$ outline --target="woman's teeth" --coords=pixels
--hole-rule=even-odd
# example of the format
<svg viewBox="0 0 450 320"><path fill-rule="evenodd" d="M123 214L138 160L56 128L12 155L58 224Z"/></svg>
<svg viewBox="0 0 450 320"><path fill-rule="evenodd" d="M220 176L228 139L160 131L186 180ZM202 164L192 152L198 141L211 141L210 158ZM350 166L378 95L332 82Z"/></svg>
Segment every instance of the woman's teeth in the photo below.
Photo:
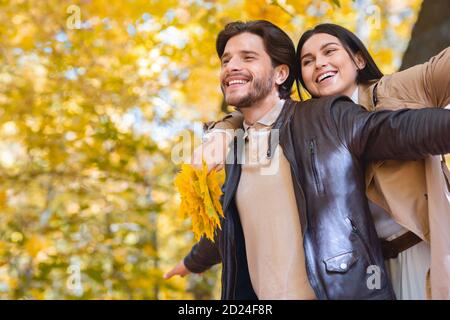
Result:
<svg viewBox="0 0 450 320"><path fill-rule="evenodd" d="M318 77L317 82L321 82L323 80L328 77L334 76L337 73L335 72L328 72L324 74L323 74Z"/></svg>

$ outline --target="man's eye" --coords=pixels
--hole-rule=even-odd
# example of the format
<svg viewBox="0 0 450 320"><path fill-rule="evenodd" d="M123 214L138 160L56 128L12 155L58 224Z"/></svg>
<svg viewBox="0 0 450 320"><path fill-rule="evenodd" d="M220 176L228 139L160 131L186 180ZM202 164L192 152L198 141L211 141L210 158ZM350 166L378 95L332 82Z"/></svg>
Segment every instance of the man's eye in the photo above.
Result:
<svg viewBox="0 0 450 320"><path fill-rule="evenodd" d="M250 61L254 60L254 57L250 56L248 56L243 59L246 61Z"/></svg>
<svg viewBox="0 0 450 320"><path fill-rule="evenodd" d="M222 65L224 65L228 63L230 61L228 60L222 60Z"/></svg>

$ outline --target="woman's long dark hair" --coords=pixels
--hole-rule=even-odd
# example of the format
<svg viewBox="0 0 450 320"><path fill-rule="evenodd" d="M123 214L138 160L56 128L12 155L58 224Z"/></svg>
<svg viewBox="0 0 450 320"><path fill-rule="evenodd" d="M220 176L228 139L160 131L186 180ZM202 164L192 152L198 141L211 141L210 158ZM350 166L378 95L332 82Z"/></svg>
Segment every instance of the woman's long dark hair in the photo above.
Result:
<svg viewBox="0 0 450 320"><path fill-rule="evenodd" d="M376 80L381 78L383 74L378 67L365 46L359 38L353 33L344 27L334 24L326 23L324 24L319 24L312 29L304 32L299 41L296 50L297 62L299 66L298 78L296 80L297 88L300 99L302 99L299 83L300 82L304 89L309 92L305 85L301 72L301 51L306 41L316 34L325 33L333 36L339 39L352 60L356 64L354 57L358 52L365 61L366 65L363 69L359 69L356 81L359 85L360 83L364 84L367 83L371 80Z"/></svg>

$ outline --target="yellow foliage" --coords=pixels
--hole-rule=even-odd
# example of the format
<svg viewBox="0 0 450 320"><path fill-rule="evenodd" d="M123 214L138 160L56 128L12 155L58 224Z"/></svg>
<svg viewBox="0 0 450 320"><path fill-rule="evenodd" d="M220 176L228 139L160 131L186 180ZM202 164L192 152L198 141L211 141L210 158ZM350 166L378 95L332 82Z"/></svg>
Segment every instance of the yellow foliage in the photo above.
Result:
<svg viewBox="0 0 450 320"><path fill-rule="evenodd" d="M11 290L15 290L17 288L19 284L19 280L17 278L11 277L7 279L8 285Z"/></svg>
<svg viewBox="0 0 450 320"><path fill-rule="evenodd" d="M203 234L214 242L214 231L216 227L220 227L220 217L224 217L221 205L219 199L222 194L221 187L224 183L225 175L224 170L218 171L212 170L209 174L207 166L204 162L201 169L197 169L190 165L184 164L180 172L175 179L175 185L180 193L181 201L179 213L184 218L192 218L192 228L197 241Z"/></svg>
<svg viewBox="0 0 450 320"><path fill-rule="evenodd" d="M33 288L29 290L29 292L32 298L32 299L41 300L45 299L45 295L43 291L39 289Z"/></svg>
<svg viewBox="0 0 450 320"><path fill-rule="evenodd" d="M127 250L124 248L118 248L112 252L115 261L120 264L125 264L126 262L127 254Z"/></svg>
<svg viewBox="0 0 450 320"><path fill-rule="evenodd" d="M1 241L0 242L0 267L6 263L6 259L4 258L4 254L5 254L7 249L6 246L5 242Z"/></svg>
<svg viewBox="0 0 450 320"><path fill-rule="evenodd" d="M147 255L151 257L151 256L155 256L157 253L157 252L154 248L153 246L149 245L145 245L143 248L143 250Z"/></svg>
<svg viewBox="0 0 450 320"><path fill-rule="evenodd" d="M393 59L393 51L388 48L384 48L372 54L372 55L377 64L385 66L383 71L387 74L389 74L395 72L395 68L392 63Z"/></svg>
<svg viewBox="0 0 450 320"><path fill-rule="evenodd" d="M284 25L289 23L292 17L292 9L291 12L284 6L279 5L277 1L257 0L245 0L244 3L244 9L248 15L250 19L260 19L269 20L275 24L280 25Z"/></svg>
<svg viewBox="0 0 450 320"><path fill-rule="evenodd" d="M25 248L29 255L34 258L38 253L46 247L45 240L42 236L37 235L33 235L30 239L28 239L25 245Z"/></svg>
<svg viewBox="0 0 450 320"><path fill-rule="evenodd" d="M7 195L5 191L6 190L0 190L0 209L6 207L7 199Z"/></svg>
<svg viewBox="0 0 450 320"><path fill-rule="evenodd" d="M285 30L296 44L303 32L319 23L331 22L340 24L355 32L367 46L382 70L389 73L397 68L423 0L339 0L340 7L332 0L222 0L188 1L172 0L92 1L48 0L44 1L0 1L0 20L11 22L0 26L1 42L0 69L0 223L4 242L0 242L0 282L9 285L10 291L0 291L0 299L38 298L73 298L72 292L61 290L61 267L79 262L83 267L83 299L113 298L178 299L192 298L191 280L179 277L168 282L161 280L161 266L169 267L189 250L191 243L186 241L184 220L173 217L178 205L173 184L175 165L170 158L173 137L191 121L208 121L218 118L222 99L218 77L220 66L215 47L216 36L226 23L237 20L267 19ZM223 214L219 201L224 173L186 168L178 179L185 194L180 212L192 220L196 237L203 233L212 238ZM79 9L80 28L69 27L68 7L73 5ZM381 8L379 26L374 12L370 8ZM27 260L31 255L33 263L11 263ZM130 292L128 281L136 285ZM31 275L25 282L20 275ZM366 9L365 3L374 5Z"/></svg>

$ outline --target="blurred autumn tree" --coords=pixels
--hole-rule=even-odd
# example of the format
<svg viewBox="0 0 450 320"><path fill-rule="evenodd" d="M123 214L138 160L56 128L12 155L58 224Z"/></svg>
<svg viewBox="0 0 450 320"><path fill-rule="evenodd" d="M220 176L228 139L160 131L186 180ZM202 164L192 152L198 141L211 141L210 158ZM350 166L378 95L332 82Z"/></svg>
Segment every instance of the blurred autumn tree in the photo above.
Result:
<svg viewBox="0 0 450 320"><path fill-rule="evenodd" d="M4 1L0 3L0 193L0 298L15 299L126 299L219 298L218 267L200 277L193 276L162 281L162 273L183 257L194 241L187 221L181 221L177 215L178 200L174 192L173 177L179 167L171 161L171 151L181 130L191 130L193 121L211 120L219 116L221 96L217 78L219 62L215 53L215 37L226 23L234 20L267 19L285 29L296 43L303 30L319 23L331 21L355 31L367 45L384 72L393 72L399 67L421 4L421 0L327 0L272 0L199 0L179 1L132 0L126 1L86 0Z"/></svg>

